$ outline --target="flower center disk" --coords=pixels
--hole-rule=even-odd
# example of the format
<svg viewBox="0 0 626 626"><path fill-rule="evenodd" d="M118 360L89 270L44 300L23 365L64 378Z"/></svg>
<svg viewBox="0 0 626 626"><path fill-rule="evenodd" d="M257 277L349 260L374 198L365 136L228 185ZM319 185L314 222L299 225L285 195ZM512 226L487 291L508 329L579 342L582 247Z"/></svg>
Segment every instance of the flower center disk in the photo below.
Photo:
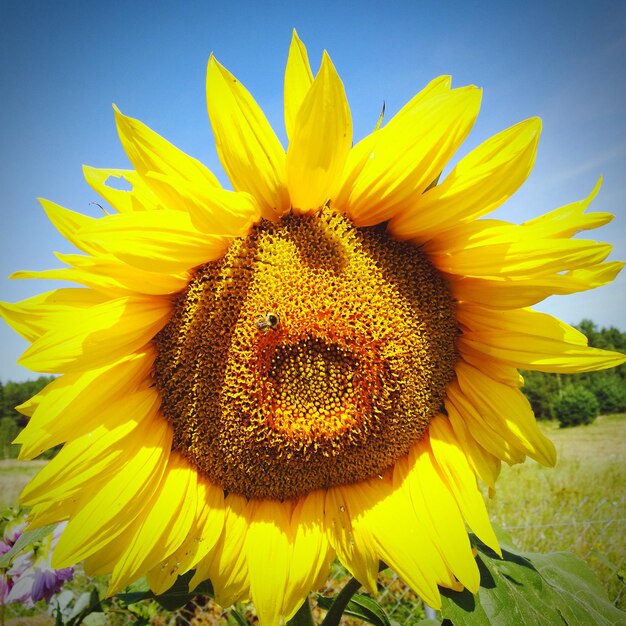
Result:
<svg viewBox="0 0 626 626"><path fill-rule="evenodd" d="M235 240L223 258L198 268L185 291L176 300L171 321L154 339L157 351L153 376L161 395L161 410L174 429L174 448L222 489L252 498L286 499L301 496L315 489L347 484L375 476L392 466L425 433L430 419L441 409L446 387L455 374L457 328L453 301L441 276L416 246L391 239L381 227L356 229L347 218L325 207L314 213L286 216L278 222L261 221L247 237Z"/></svg>

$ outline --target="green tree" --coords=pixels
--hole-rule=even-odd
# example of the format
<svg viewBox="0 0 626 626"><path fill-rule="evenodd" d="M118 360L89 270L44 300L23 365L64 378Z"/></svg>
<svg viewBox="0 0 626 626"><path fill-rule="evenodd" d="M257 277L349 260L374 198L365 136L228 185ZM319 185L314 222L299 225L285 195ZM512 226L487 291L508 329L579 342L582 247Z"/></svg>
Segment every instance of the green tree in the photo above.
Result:
<svg viewBox="0 0 626 626"><path fill-rule="evenodd" d="M588 319L584 319L576 328L582 332L587 338L590 346L610 350L626 353L626 333L614 327L603 328L599 329L595 323ZM597 373L600 375L606 375L612 373L617 374L623 381L626 380L626 363L614 368ZM590 375L586 373L585 377L588 381Z"/></svg>
<svg viewBox="0 0 626 626"><path fill-rule="evenodd" d="M625 381L616 373L610 372L602 375L589 377L584 383L584 387L593 393L598 401L601 413L607 414L614 413L626 412L626 386Z"/></svg>
<svg viewBox="0 0 626 626"><path fill-rule="evenodd" d="M565 427L591 423L595 420L599 413L599 404L594 394L580 385L567 385L555 399L552 404L552 410L554 415L559 422L561 427Z"/></svg>
<svg viewBox="0 0 626 626"><path fill-rule="evenodd" d="M0 417L0 459L12 459L17 458L19 450L19 446L11 443L15 438L19 432L19 428L16 422L10 417Z"/></svg>
<svg viewBox="0 0 626 626"><path fill-rule="evenodd" d="M9 381L3 385L0 397L0 417L11 417L20 425L25 424L25 419L19 412L15 410L15 407L23 403L43 389L47 384L54 380L54 376L41 376L35 380L20 382Z"/></svg>
<svg viewBox="0 0 626 626"><path fill-rule="evenodd" d="M528 399L532 407L534 413L537 419L546 420L553 419L552 408L552 403L558 394L559 388L559 380L555 374L550 374L538 371L521 371L524 381L524 387L522 387L522 391Z"/></svg>

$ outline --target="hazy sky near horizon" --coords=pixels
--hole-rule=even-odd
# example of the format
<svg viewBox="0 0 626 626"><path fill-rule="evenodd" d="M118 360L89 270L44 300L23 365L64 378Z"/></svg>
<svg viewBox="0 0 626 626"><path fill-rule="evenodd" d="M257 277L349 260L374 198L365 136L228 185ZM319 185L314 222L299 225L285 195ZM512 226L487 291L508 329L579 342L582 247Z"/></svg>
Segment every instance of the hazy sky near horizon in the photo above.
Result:
<svg viewBox="0 0 626 626"><path fill-rule="evenodd" d="M0 6L0 82L4 94L0 102L0 300L14 301L67 284L47 281L9 281L6 277L15 270L60 267L52 253L73 251L48 222L36 199L41 196L78 212L97 215L99 198L82 179L81 164L122 169L129 166L116 134L111 103L144 122L186 152L200 159L227 184L216 155L205 103L206 62L211 51L249 89L284 142L282 102L284 66L293 27L306 44L314 71L326 48L344 82L352 111L356 141L373 129L384 100L388 118L428 82L439 74L452 74L453 85L476 84L484 89L481 113L470 136L451 164L488 137L523 119L537 115L544 121L536 167L523 188L493 215L517 223L586 196L601 174L605 182L591 209L615 213L613 223L587 236L613 243L612 259L626 259L626 1L592 1L462 2L449 1L273 2L36 2L4 1ZM574 324L588 317L600 325L626 329L626 273L610 286L573 296L551 298L536 307ZM0 380L22 380L36 376L14 363L28 344L0 321Z"/></svg>

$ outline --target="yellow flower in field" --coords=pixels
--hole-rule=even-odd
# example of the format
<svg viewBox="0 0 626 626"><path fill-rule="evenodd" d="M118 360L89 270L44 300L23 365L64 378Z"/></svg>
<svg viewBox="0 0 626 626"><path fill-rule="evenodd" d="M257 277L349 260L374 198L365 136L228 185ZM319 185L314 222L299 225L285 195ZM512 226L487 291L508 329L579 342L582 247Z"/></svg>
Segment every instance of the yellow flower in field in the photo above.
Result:
<svg viewBox="0 0 626 626"><path fill-rule="evenodd" d="M486 141L464 157L440 184L433 183L470 131L479 110L481 91L473 86L451 89L449 77L435 79L384 125L352 147L351 115L342 84L326 53L314 78L303 46L294 33L285 74L285 122L289 144L286 152L248 91L212 57L207 72L208 109L219 155L235 191L223 190L212 173L139 122L115 111L120 138L134 170L85 169L86 180L117 212L94 220L43 200L44 209L58 230L85 254L57 255L69 268L39 272L18 272L15 277L67 279L87 288L60 289L1 308L6 321L31 342L20 363L36 371L64 374L20 408L31 420L18 438L24 459L65 441L62 451L24 488L22 503L32 506L33 525L70 520L54 552L57 569L83 559L88 573L112 572L111 592L146 573L153 590L165 591L178 575L195 568L192 585L209 578L222 605L251 598L264 625L291 618L310 591L322 585L335 555L366 588L375 591L379 559L391 566L430 606L440 606L438 587L478 589L479 575L465 525L494 550L499 550L475 478L494 486L501 462L520 463L528 456L549 466L555 463L554 448L538 429L516 368L572 373L610 367L625 361L622 355L589 348L582 334L548 315L526 308L551 295L583 291L612 281L623 264L605 261L611 246L571 236L610 222L609 213L584 213L593 196L519 225L479 219L503 203L524 182L534 162L541 121L529 118ZM110 177L123 177L133 188L124 192L105 184Z"/></svg>

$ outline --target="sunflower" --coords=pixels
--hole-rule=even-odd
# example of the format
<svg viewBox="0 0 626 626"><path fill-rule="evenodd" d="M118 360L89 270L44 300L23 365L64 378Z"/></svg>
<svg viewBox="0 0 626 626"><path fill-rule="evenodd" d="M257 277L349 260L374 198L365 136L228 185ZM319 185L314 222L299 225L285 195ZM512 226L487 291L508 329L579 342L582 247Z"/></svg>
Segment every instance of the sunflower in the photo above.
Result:
<svg viewBox="0 0 626 626"><path fill-rule="evenodd" d="M541 122L533 117L499 133L468 153L440 183L437 178L470 131L479 110L481 91L473 86L452 89L447 75L433 80L391 119L353 146L351 117L342 82L326 52L314 77L305 47L294 32L286 67L284 101L288 147L286 152L253 97L211 56L207 73L208 111L219 157L234 190L225 190L209 170L136 120L115 109L116 128L134 170L84 168L86 180L115 211L94 219L42 200L51 223L84 254L57 254L65 269L15 273L16 278L66 279L83 287L59 289L1 308L8 323L32 343L19 362L35 371L61 375L19 409L31 419L17 440L24 460L63 442L63 448L24 490L20 500L31 508L31 526L69 520L54 553L55 568L84 560L88 574L111 573L111 594L145 573L153 591L164 592L180 574L195 570L189 587L210 578L220 605L251 598L263 624L279 624L293 616L311 590L321 587L336 556L369 591L375 591L380 560L392 567L431 607L441 606L438 586L477 591L480 577L466 528L499 552L476 479L493 488L502 463L520 463L528 456L548 466L555 463L555 448L539 431L516 368L567 373L596 370L622 364L625 356L588 347L582 333L552 317L528 308L548 296L583 291L612 281L623 263L605 261L611 246L571 236L610 222L611 214L584 212L594 195L519 225L481 218L499 206L526 180L535 158ZM130 192L107 185L110 178L128 181Z"/></svg>

